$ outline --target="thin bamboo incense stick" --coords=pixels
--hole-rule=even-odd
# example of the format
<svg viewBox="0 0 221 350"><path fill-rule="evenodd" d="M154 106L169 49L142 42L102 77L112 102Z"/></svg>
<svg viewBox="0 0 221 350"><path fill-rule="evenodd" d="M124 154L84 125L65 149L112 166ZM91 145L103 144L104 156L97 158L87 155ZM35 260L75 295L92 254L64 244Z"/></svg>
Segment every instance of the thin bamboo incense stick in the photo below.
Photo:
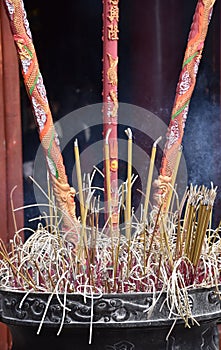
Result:
<svg viewBox="0 0 221 350"><path fill-rule="evenodd" d="M127 182L126 203L125 215L126 235L128 249L127 247L128 254L127 269L127 278L129 278L130 267L131 263L131 253L130 249L131 243L131 210L132 180L132 132L130 128L129 128L125 130L125 132L128 137L128 158L127 163L128 161L127 168Z"/></svg>
<svg viewBox="0 0 221 350"><path fill-rule="evenodd" d="M49 173L47 170L47 186L49 201L49 214L50 228L48 229L52 230L53 222L53 210L51 205L50 205L52 202L52 198L51 189L50 182Z"/></svg>
<svg viewBox="0 0 221 350"><path fill-rule="evenodd" d="M31 286L35 291L36 289L36 288L35 284L31 284L33 283L27 279L21 272L21 271L14 266L10 260L9 257L7 257L0 249L0 254L4 260L8 263L12 270L13 276L14 274L15 279L17 279L17 275L19 275L22 279L21 283L25 282Z"/></svg>
<svg viewBox="0 0 221 350"><path fill-rule="evenodd" d="M149 169L147 182L146 189L145 201L144 205L143 218L143 222L147 221L146 220L148 209L149 200L150 196L151 187L153 175L154 166L155 162L156 152L157 144L161 141L162 137L160 136L154 143L152 149Z"/></svg>
<svg viewBox="0 0 221 350"><path fill-rule="evenodd" d="M187 219L186 219L188 223L187 230L185 237L185 241L184 254L187 254L185 255L189 256L189 253L191 241L191 236L193 233L193 225L194 211L194 207L191 203L188 207L188 215Z"/></svg>
<svg viewBox="0 0 221 350"><path fill-rule="evenodd" d="M168 213L170 206L172 196L173 192L173 189L175 185L175 183L177 176L178 171L181 158L182 154L182 146L180 146L177 156L174 169L172 178L171 182L171 186L167 198L166 196L166 201L165 212Z"/></svg>
<svg viewBox="0 0 221 350"><path fill-rule="evenodd" d="M106 134L105 141L105 163L106 175L105 173L106 188L107 204L108 216L107 216L110 223L110 226L112 226L111 218L112 214L111 195L111 180L110 163L109 144L109 137L111 133L111 129L108 129Z"/></svg>
<svg viewBox="0 0 221 350"><path fill-rule="evenodd" d="M146 248L144 251L144 255L145 267L147 263L150 255L151 253L152 248L154 239L155 239L155 235L157 232L158 226L159 228L159 224L158 222L161 214L162 204L161 204L159 208L157 213L154 227L151 239L149 246L148 252L146 254Z"/></svg>
<svg viewBox="0 0 221 350"><path fill-rule="evenodd" d="M165 243L164 248L166 247L167 253L169 260L171 269L173 266L173 260L172 256L171 249L169 242L168 235L166 231L165 219L163 216L161 219L160 226L160 230L162 230L162 238L163 236L162 244L163 242ZM163 249L163 244L162 247Z"/></svg>
<svg viewBox="0 0 221 350"><path fill-rule="evenodd" d="M77 138L74 142L74 150L76 166L77 181L78 185L79 196L80 206L81 220L83 220L84 216L84 198L83 194L82 177L81 168L79 152L78 143Z"/></svg>
<svg viewBox="0 0 221 350"><path fill-rule="evenodd" d="M199 264L198 263L202 249L203 244L209 222L211 210L211 208L206 207L205 214L203 217L203 222L201 226L201 231L198 232L201 234L199 234L197 238L198 238L196 246L194 252L192 262L193 260L193 264L195 267Z"/></svg>
<svg viewBox="0 0 221 350"><path fill-rule="evenodd" d="M130 128L124 130L128 137L128 155L127 174L127 184L126 203L126 221L125 219L126 227L126 236L128 241L130 241L131 227L130 229L131 213L131 206L132 186L132 141L132 132Z"/></svg>
<svg viewBox="0 0 221 350"><path fill-rule="evenodd" d="M111 180L110 163L109 144L109 138L112 130L108 128L107 133L105 139L105 160L106 178L105 176L106 184L106 188L107 204L106 208L108 209L108 221L110 229L111 244L112 254L112 263L114 267L115 256L114 258L114 250L113 235L113 231L112 212L112 205L111 186ZM112 277L115 278L115 276Z"/></svg>
<svg viewBox="0 0 221 350"><path fill-rule="evenodd" d="M15 190L17 187L16 185L11 191L10 194L10 201L12 214L14 227L15 232L17 232L18 228L17 227L16 219L14 209L13 194Z"/></svg>
<svg viewBox="0 0 221 350"><path fill-rule="evenodd" d="M122 183L122 193L121 200L120 211L119 209L120 213L119 220L122 222L124 222L125 218L124 215L124 211L125 207L124 209L125 195L125 183Z"/></svg>
<svg viewBox="0 0 221 350"><path fill-rule="evenodd" d="M175 260L177 260L181 255L181 219L180 214L179 212L178 217L177 230L176 241L175 256Z"/></svg>

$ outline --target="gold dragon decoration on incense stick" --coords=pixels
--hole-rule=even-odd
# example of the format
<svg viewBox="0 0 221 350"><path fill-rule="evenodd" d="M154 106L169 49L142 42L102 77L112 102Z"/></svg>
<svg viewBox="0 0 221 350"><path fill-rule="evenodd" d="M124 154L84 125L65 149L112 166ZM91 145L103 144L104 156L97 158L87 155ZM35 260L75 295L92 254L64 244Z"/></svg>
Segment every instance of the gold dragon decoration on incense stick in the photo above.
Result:
<svg viewBox="0 0 221 350"><path fill-rule="evenodd" d="M187 46L179 79L177 86L174 104L167 134L167 141L164 149L164 153L161 166L160 175L158 179L155 183L156 189L155 199L164 198L163 208L165 212L169 205L169 193L172 189L171 185L177 161L179 163L180 149L181 145L190 102L195 85L199 64L201 59L208 27L210 21L215 0L199 0L197 4L188 40ZM159 201L157 204L160 205Z"/></svg>
<svg viewBox="0 0 221 350"><path fill-rule="evenodd" d="M42 77L39 68L36 52L33 44L32 37L23 2L22 0L5 0L5 4L8 12L11 28L16 46L18 55L21 65L25 86L32 106L39 132L40 140L44 150L54 192L56 199L56 203L63 215L63 222L64 228L71 228L76 232L78 229L79 223L76 217L75 210L75 204L74 200L75 194L75 189L68 184L64 165L57 134L53 123L52 116L46 94L46 92Z"/></svg>

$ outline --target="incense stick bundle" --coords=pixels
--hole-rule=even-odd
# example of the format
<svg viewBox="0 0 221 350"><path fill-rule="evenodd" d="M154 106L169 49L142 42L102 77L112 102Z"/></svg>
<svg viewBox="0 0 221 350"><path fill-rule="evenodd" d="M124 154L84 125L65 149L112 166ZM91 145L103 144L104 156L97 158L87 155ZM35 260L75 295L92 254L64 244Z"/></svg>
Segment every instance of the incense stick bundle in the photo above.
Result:
<svg viewBox="0 0 221 350"><path fill-rule="evenodd" d="M203 187L191 187L189 194L184 222L185 234L185 238L184 253L193 264L195 268L198 264L206 234L211 216L213 206L216 195L216 189L211 188L211 190L207 190Z"/></svg>

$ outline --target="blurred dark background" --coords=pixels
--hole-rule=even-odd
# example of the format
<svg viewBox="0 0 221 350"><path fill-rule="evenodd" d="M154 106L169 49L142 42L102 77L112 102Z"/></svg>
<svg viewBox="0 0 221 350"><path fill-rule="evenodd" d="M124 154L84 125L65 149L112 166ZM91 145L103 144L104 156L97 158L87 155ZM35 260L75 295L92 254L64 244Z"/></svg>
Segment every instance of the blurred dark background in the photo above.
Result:
<svg viewBox="0 0 221 350"><path fill-rule="evenodd" d="M158 116L168 125L178 79L181 67L189 31L197 0L187 0L157 0L153 1L145 0L120 0L120 20L119 27L120 31L119 50L119 101L136 105L149 110ZM102 1L88 0L76 1L68 0L63 3L54 1L24 0L25 5L41 70L47 90L49 101L55 121L72 111L86 105L102 102ZM187 163L189 183L210 185L211 180L221 188L220 120L220 2L217 1L206 41L196 86L191 104L183 142L185 159ZM21 81L23 127L24 163L33 160L39 143L30 107ZM30 183L25 179L25 200L28 204L33 200L30 188ZM146 151L149 155L152 142L142 139L142 135L138 136L135 142L146 146ZM215 221L217 222L220 210L221 198L219 189L215 214ZM94 135L100 139L102 128L97 128ZM157 166L159 169L162 154L157 157ZM26 221L35 213L26 213Z"/></svg>

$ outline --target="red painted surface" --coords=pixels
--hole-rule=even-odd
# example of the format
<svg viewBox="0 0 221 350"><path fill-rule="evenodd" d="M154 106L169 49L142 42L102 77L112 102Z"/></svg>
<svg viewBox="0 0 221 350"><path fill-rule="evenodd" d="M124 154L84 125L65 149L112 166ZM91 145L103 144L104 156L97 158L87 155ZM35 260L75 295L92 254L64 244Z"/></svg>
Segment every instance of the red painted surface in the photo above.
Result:
<svg viewBox="0 0 221 350"><path fill-rule="evenodd" d="M15 230L12 215L10 199L10 194L13 188L17 186L13 196L14 206L17 208L23 204L22 168L22 145L21 141L22 137L21 125L20 102L20 88L18 63L17 56L11 31L9 24L8 18L5 11L2 11L2 21L3 27L2 31L3 61L3 80L4 102L4 121L5 125L6 153L6 172L7 194L6 198L7 204L7 229L8 233L7 240L13 236ZM22 227L23 223L23 212L21 211L16 214L16 219L18 227Z"/></svg>
<svg viewBox="0 0 221 350"><path fill-rule="evenodd" d="M8 19L4 8L2 2L0 4L0 91L0 167L0 209L1 213L0 218L0 236L7 245L9 240L14 234L14 226L11 213L10 202L10 193L15 184L17 187L14 197L14 203L15 207L21 206L23 202L22 173L22 164L21 125L19 83L18 62L13 40L10 30ZM0 323L0 350L9 350L11 347L10 335L6 326ZM23 213L21 212L16 216L18 228L23 226Z"/></svg>
<svg viewBox="0 0 221 350"><path fill-rule="evenodd" d="M118 55L118 41L119 35L118 31L119 11L119 0L104 0L103 3L103 100L104 104L103 109L103 135L105 139L108 129L111 129L109 140L110 150L110 168L111 186L112 208L112 222L114 226L118 224L118 217L117 213L118 207L118 199L117 195L118 191L118 154L117 131L117 111L118 107L117 86L117 77Z"/></svg>

